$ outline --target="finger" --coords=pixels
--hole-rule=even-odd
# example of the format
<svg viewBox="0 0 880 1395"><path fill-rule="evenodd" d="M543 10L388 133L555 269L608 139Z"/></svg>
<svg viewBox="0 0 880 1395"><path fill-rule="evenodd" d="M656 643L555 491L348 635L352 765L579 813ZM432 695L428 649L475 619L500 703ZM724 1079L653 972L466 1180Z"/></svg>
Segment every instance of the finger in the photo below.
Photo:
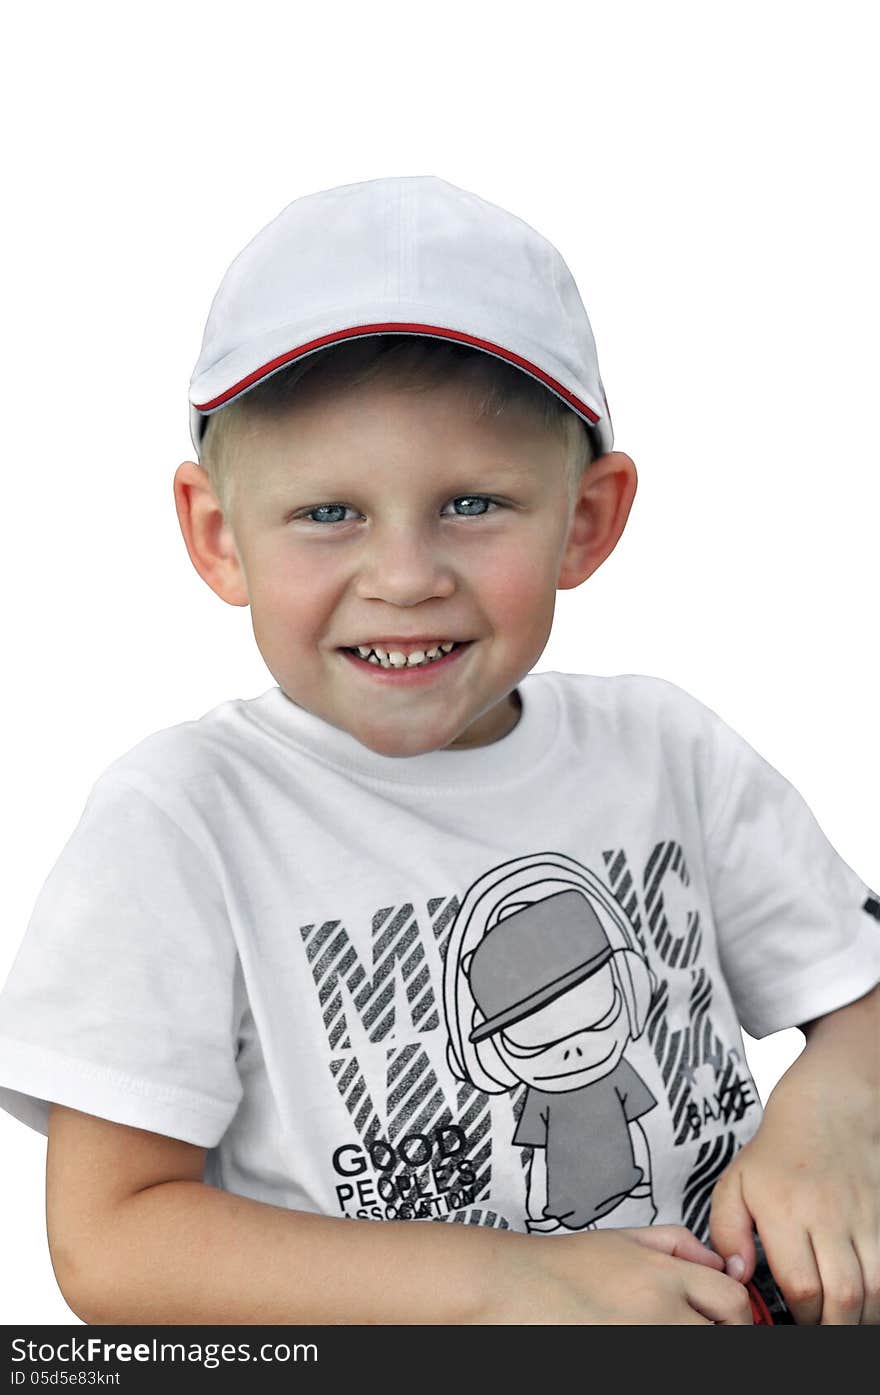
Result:
<svg viewBox="0 0 880 1395"><path fill-rule="evenodd" d="M721 1271L724 1267L724 1260L684 1227L673 1225L661 1225L657 1226L622 1229L621 1231L645 1246L662 1252L668 1255L712 1268Z"/></svg>
<svg viewBox="0 0 880 1395"><path fill-rule="evenodd" d="M702 1272L697 1282L692 1274L688 1282L687 1298L690 1305L716 1325L753 1325L753 1315L747 1291L743 1285L723 1274Z"/></svg>
<svg viewBox="0 0 880 1395"><path fill-rule="evenodd" d="M684 1325L715 1325L712 1319L705 1317L693 1303L689 1302L685 1305L687 1312L679 1321Z"/></svg>
<svg viewBox="0 0 880 1395"><path fill-rule="evenodd" d="M864 1298L861 1321L861 1325L880 1325L880 1249L876 1243L872 1246L859 1237L853 1237L853 1245L859 1259L863 1282Z"/></svg>
<svg viewBox="0 0 880 1395"><path fill-rule="evenodd" d="M806 1230L795 1231L770 1229L765 1226L761 1231L761 1238L768 1266L796 1323L800 1325L818 1325L822 1310L822 1282L809 1234Z"/></svg>
<svg viewBox="0 0 880 1395"><path fill-rule="evenodd" d="M712 1246L725 1261L726 1273L745 1284L753 1275L756 1259L753 1235L754 1220L742 1194L740 1169L728 1168L721 1176L712 1193L710 1215L710 1233Z"/></svg>
<svg viewBox="0 0 880 1395"><path fill-rule="evenodd" d="M849 1237L842 1238L839 1232L819 1232L811 1233L812 1244L821 1279L823 1298L820 1325L860 1325L864 1296L861 1265Z"/></svg>

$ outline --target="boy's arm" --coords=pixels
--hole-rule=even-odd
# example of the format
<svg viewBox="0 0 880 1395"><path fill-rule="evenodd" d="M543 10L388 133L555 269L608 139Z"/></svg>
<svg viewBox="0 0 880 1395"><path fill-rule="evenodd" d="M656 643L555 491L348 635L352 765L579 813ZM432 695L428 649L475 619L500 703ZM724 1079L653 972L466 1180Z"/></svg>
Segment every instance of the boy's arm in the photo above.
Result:
<svg viewBox="0 0 880 1395"><path fill-rule="evenodd" d="M714 1248L728 1261L728 1272L747 1281L754 1270L753 1226L757 1226L771 1270L798 1323L880 1323L880 988L879 984L863 998L802 1026L806 1039L804 1049L770 1094L758 1132L739 1152L714 1189L710 1230ZM745 1263L742 1271L730 1261L739 1256Z"/></svg>
<svg viewBox="0 0 880 1395"><path fill-rule="evenodd" d="M54 1105L50 1113L47 1194L50 1248L58 1282L71 1307L85 1322L104 1324L407 1324L652 1322L750 1324L751 1318L746 1290L721 1272L722 1261L680 1226L589 1233L561 1240L478 1226L419 1221L360 1221L297 1212L228 1193L197 1180L205 1150Z"/></svg>
<svg viewBox="0 0 880 1395"><path fill-rule="evenodd" d="M336 1220L258 1202L203 1184L205 1149L53 1104L50 1109L47 1161L47 1230L55 1276L72 1310L87 1323L329 1323L466 1322L481 1308L491 1234L476 1227L455 1227L419 1225Z"/></svg>

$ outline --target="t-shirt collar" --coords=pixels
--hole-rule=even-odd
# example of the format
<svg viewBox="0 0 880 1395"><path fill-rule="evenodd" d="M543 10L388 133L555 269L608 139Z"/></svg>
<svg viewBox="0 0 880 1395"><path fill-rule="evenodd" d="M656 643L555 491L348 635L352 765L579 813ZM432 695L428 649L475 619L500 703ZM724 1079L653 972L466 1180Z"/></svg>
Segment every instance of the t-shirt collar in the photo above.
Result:
<svg viewBox="0 0 880 1395"><path fill-rule="evenodd" d="M559 700L551 673L530 673L516 686L523 706L517 723L505 736L486 745L465 748L441 749L410 756L390 756L374 752L346 731L294 702L278 685L244 704L250 716L265 728L269 728L293 749L300 749L326 765L372 780L391 784L432 788L478 789L514 783L534 776L536 767L547 759L555 744L559 726Z"/></svg>

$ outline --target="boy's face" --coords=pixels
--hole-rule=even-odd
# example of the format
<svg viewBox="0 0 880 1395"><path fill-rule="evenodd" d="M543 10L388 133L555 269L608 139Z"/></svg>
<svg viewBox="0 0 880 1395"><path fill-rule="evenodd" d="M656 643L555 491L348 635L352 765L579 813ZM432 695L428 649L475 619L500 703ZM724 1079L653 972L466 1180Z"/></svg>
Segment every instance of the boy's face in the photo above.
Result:
<svg viewBox="0 0 880 1395"><path fill-rule="evenodd" d="M498 417L479 416L464 388L456 383L423 392L370 382L354 388L303 390L287 417L259 424L238 446L233 524L225 523L201 468L188 461L176 472L175 498L190 557L208 583L232 604L249 604L257 647L286 696L381 754L393 756L485 744L504 736L518 721L517 683L533 668L549 639L557 587L577 585L598 566L617 541L635 492L635 471L628 457L615 453L593 463L575 497L562 444L517 406ZM463 645L441 662L416 669L386 669L351 655L350 648L384 643L385 650L425 651L444 641ZM593 493L583 486L596 471Z"/></svg>

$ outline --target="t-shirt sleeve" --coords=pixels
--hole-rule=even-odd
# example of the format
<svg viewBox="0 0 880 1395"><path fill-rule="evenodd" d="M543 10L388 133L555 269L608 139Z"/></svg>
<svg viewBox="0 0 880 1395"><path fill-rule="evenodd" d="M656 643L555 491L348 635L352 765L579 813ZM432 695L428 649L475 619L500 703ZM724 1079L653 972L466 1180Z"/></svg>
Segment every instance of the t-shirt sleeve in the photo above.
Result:
<svg viewBox="0 0 880 1395"><path fill-rule="evenodd" d="M838 855L798 790L713 712L709 737L710 777L706 832L707 873L722 966L742 1025L755 1038L823 1016L866 994L880 981L880 905L871 887Z"/></svg>
<svg viewBox="0 0 880 1395"><path fill-rule="evenodd" d="M615 1072L614 1086L623 1106L625 1119L629 1122L639 1118L656 1106L657 1101L643 1080L625 1058L622 1058Z"/></svg>
<svg viewBox="0 0 880 1395"><path fill-rule="evenodd" d="M543 1092L529 1088L515 1133L512 1140L512 1144L546 1147L548 1132L549 1104Z"/></svg>
<svg viewBox="0 0 880 1395"><path fill-rule="evenodd" d="M82 815L41 890L0 998L0 1106L33 1128L47 1134L49 1101L206 1147L216 1146L236 1111L243 1090L236 1066L238 959L218 876L206 850L148 795L115 774L103 774L92 789Z"/></svg>

